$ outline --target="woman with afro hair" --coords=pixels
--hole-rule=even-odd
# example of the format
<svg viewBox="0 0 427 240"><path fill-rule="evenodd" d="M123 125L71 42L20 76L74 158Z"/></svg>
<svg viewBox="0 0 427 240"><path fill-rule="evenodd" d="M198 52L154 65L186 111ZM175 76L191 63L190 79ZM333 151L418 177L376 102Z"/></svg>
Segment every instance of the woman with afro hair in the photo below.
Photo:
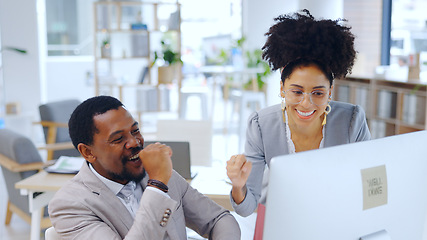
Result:
<svg viewBox="0 0 427 240"><path fill-rule="evenodd" d="M283 103L264 108L250 115L248 122L244 154L232 156L227 163L227 174L233 184L230 196L232 205L235 211L242 216L247 216L254 212L259 202L265 205L265 195L268 183L268 167L272 158L276 156L367 140L371 138L363 109L359 106L346 103L331 101L334 78L343 78L351 71L356 55L354 48L354 36L350 31L350 27L343 25L344 20L315 19L306 9L293 14L283 15L275 18L276 23L266 32L267 40L263 48L263 59L267 61L273 70L281 70L280 94Z"/></svg>

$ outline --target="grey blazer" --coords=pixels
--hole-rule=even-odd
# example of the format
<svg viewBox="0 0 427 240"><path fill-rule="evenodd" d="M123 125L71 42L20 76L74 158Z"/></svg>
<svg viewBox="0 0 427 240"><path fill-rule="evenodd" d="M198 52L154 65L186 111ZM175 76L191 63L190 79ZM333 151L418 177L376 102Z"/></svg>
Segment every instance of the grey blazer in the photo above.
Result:
<svg viewBox="0 0 427 240"><path fill-rule="evenodd" d="M285 126L283 120L281 107L280 104L271 106L254 113L249 117L246 135L245 154L246 158L253 163L251 172L247 182L247 192L244 201L238 205L233 201L230 195L232 206L239 215L247 216L254 212L260 199L262 190L266 183L263 184L263 178L265 166L269 166L271 159L276 156L288 154L289 152L287 142ZM360 106L339 102L330 101L331 111L327 117L327 122L325 126L324 147L327 147L367 140L369 140L371 136L368 128L364 111Z"/></svg>
<svg viewBox="0 0 427 240"><path fill-rule="evenodd" d="M83 164L78 174L58 191L50 202L48 207L51 220L56 231L61 235L61 239L133 239L160 240L164 239L179 240L187 239L185 226L190 227L201 235L213 239L240 239L240 229L236 220L229 212L206 197L190 186L179 174L174 171L168 185L170 198L154 191L144 191L139 208L134 220L126 208L111 190L94 175L87 164ZM141 181L141 185L144 190L148 180L148 175ZM172 211L170 217L166 216L168 211ZM162 220L167 225L161 226Z"/></svg>

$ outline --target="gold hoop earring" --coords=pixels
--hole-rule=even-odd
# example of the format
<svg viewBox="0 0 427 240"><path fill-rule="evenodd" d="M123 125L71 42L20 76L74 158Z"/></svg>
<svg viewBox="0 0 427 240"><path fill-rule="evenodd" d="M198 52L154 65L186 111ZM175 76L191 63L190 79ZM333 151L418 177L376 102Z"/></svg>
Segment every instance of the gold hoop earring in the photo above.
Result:
<svg viewBox="0 0 427 240"><path fill-rule="evenodd" d="M284 113L286 108L284 100L284 99L282 96L281 103L282 117L284 124L285 122L285 117Z"/></svg>
<svg viewBox="0 0 427 240"><path fill-rule="evenodd" d="M324 118L323 120L322 125L323 127L326 123L326 118L329 113L330 113L331 109L331 107L329 103L328 104L325 109L324 114Z"/></svg>
<svg viewBox="0 0 427 240"><path fill-rule="evenodd" d="M281 103L281 108L283 112L286 108L284 100L284 99L282 96Z"/></svg>

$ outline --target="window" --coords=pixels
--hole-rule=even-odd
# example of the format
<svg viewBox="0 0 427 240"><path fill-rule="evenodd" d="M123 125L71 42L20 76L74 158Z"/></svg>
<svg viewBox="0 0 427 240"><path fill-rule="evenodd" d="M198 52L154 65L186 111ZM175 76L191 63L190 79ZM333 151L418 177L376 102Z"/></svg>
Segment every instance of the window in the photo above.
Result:
<svg viewBox="0 0 427 240"><path fill-rule="evenodd" d="M427 9L427 0L392 0L392 5L390 41L390 65L395 64L407 64L408 56L411 54L419 53L427 51L427 16L425 13L425 9Z"/></svg>
<svg viewBox="0 0 427 240"><path fill-rule="evenodd" d="M91 55L93 54L93 34L92 36L93 28L93 0L46 0L46 24L48 49L48 56L68 56Z"/></svg>

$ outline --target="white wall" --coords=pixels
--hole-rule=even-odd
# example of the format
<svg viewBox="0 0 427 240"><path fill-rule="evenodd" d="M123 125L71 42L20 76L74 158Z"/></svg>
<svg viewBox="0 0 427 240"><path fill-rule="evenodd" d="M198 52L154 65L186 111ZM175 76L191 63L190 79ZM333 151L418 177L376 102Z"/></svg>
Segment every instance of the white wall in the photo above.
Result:
<svg viewBox="0 0 427 240"><path fill-rule="evenodd" d="M312 15L316 18L335 19L342 18L343 16L343 0L320 0L322 1L316 0L300 0L300 3L299 8L302 9L308 9Z"/></svg>
<svg viewBox="0 0 427 240"><path fill-rule="evenodd" d="M246 50L261 49L267 39L264 35L274 23L274 18L282 14L293 12L298 10L299 0L290 0L286 1L280 0L255 1L251 0L243 0L243 23L242 21L243 29L243 34L247 39L245 47ZM280 75L277 70L267 79L267 105L269 106L280 102L279 92L280 82Z"/></svg>
<svg viewBox="0 0 427 240"><path fill-rule="evenodd" d="M95 95L94 81L93 77L94 67L93 57L89 56L84 56L80 57L48 57L46 61L46 94L45 98L46 102L55 101L70 98L75 98L82 101ZM116 61L113 65L113 72L119 76L123 76L123 79L117 79L117 82L124 83L136 83L144 65L142 61L134 60L126 60ZM136 101L135 90L130 87L125 87L123 90L123 103L131 109L135 109ZM102 88L100 94L111 94L118 97L118 88L115 88L111 93L108 88ZM101 74L107 71L108 61L102 61L99 65L99 70Z"/></svg>
<svg viewBox="0 0 427 240"><path fill-rule="evenodd" d="M22 112L31 113L35 111L40 101L40 68L38 38L37 1L13 0L0 0L0 10L1 38L2 48L9 46L25 49L29 52L25 55L9 51L3 51L2 55L4 87L8 90L5 92L5 102L18 102L21 106Z"/></svg>
<svg viewBox="0 0 427 240"><path fill-rule="evenodd" d="M93 72L93 57L49 57L46 61L46 102L56 101L71 98L75 98L82 101L94 95L95 91L93 85L93 79L87 76L87 72Z"/></svg>

